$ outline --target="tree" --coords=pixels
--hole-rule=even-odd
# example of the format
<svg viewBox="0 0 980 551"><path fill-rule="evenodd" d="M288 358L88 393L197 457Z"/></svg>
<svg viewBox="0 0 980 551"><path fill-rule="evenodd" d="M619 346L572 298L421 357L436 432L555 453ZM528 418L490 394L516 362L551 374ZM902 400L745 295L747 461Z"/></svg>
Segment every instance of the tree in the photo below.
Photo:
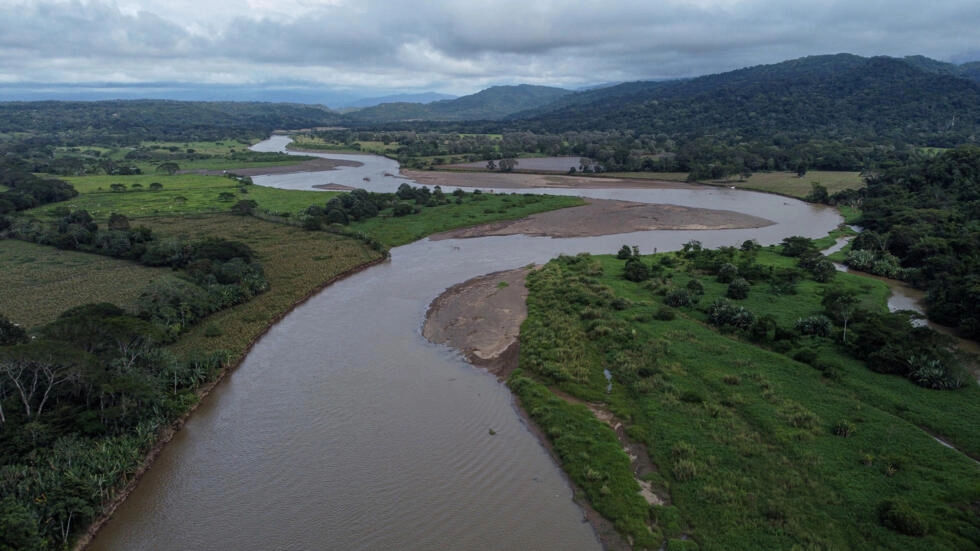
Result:
<svg viewBox="0 0 980 551"><path fill-rule="evenodd" d="M29 337L23 328L13 323L5 316L0 313L0 346L6 346L25 343L29 341Z"/></svg>
<svg viewBox="0 0 980 551"><path fill-rule="evenodd" d="M252 214L258 205L256 201L252 200L241 200L231 207L231 212L238 215L243 216L247 215Z"/></svg>
<svg viewBox="0 0 980 551"><path fill-rule="evenodd" d="M177 173L180 169L179 165L174 162L165 162L157 166L156 169L159 172L163 172L169 175L173 175Z"/></svg>
<svg viewBox="0 0 980 551"><path fill-rule="evenodd" d="M805 198L806 201L815 203L828 204L830 197L827 188L817 182L811 182L811 191Z"/></svg>
<svg viewBox="0 0 980 551"><path fill-rule="evenodd" d="M511 172L518 164L518 160L511 158L507 158L499 160L499 165L500 171L505 172Z"/></svg>
<svg viewBox="0 0 980 551"><path fill-rule="evenodd" d="M111 230L126 230L130 229L130 223L128 218L124 215L115 213L111 213L108 222L108 228Z"/></svg>
<svg viewBox="0 0 980 551"><path fill-rule="evenodd" d="M27 419L33 420L41 416L51 396L54 388L77 377L81 366L85 361L84 356L71 347L42 340L36 340L26 344L0 348L0 395L16 394L19 398ZM1 407L0 408L0 426L7 420Z"/></svg>
<svg viewBox="0 0 980 551"><path fill-rule="evenodd" d="M855 314L859 301L856 295L853 291L844 289L840 287L831 287L825 290L822 305L826 313L830 317L843 326L842 342L847 345L847 327L849 322Z"/></svg>
<svg viewBox="0 0 980 551"><path fill-rule="evenodd" d="M650 268L637 257L631 257L626 262L624 273L625 279L636 282L641 282L650 278Z"/></svg>
<svg viewBox="0 0 980 551"><path fill-rule="evenodd" d="M6 497L0 503L0 551L39 551L45 548L45 542L39 533L37 520L29 508L19 503L13 497Z"/></svg>
<svg viewBox="0 0 980 551"><path fill-rule="evenodd" d="M750 288L751 287L748 281L740 277L736 277L729 285L726 292L726 297L734 299L744 299L748 297Z"/></svg>

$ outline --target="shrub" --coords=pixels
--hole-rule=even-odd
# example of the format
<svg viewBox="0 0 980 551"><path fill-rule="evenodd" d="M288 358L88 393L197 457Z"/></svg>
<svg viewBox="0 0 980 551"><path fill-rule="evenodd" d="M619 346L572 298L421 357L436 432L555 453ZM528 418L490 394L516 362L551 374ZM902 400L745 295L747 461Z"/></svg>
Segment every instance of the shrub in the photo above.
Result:
<svg viewBox="0 0 980 551"><path fill-rule="evenodd" d="M674 310L666 306L664 306L657 310L654 316L656 320L665 321L671 321L675 319L676 315Z"/></svg>
<svg viewBox="0 0 980 551"><path fill-rule="evenodd" d="M884 500L879 505L877 509L878 517L879 522L885 527L899 533L911 536L922 536L926 534L927 530L927 525L924 519L906 502L899 500Z"/></svg>
<svg viewBox="0 0 980 551"><path fill-rule="evenodd" d="M717 281L721 283L731 283L738 277L739 273L738 269L733 263L724 263L719 267L717 275Z"/></svg>
<svg viewBox="0 0 980 551"><path fill-rule="evenodd" d="M678 289L673 289L664 296L664 303L669 306L674 307L684 307L694 305L697 301L697 295L692 294L687 288L680 288Z"/></svg>
<svg viewBox="0 0 980 551"><path fill-rule="evenodd" d="M855 428L854 424L846 420L841 420L834 424L832 431L835 435L843 437L847 437L851 436L855 432Z"/></svg>
<svg viewBox="0 0 980 551"><path fill-rule="evenodd" d="M812 335L824 337L829 336L832 328L832 321L827 317L823 315L815 315L804 318L798 318L794 326L797 331L804 335Z"/></svg>
<svg viewBox="0 0 980 551"><path fill-rule="evenodd" d="M650 278L650 270L648 266L636 257L631 257L626 263L624 273L625 279L635 282L640 282L645 281Z"/></svg>
<svg viewBox="0 0 980 551"><path fill-rule="evenodd" d="M750 288L751 286L748 281L743 278L739 277L733 280L729 285L726 292L726 297L734 299L744 299L748 297Z"/></svg>
<svg viewBox="0 0 980 551"><path fill-rule="evenodd" d="M681 481L689 481L696 478L698 469L696 463L687 459L680 459L675 461L673 467L673 475L676 480Z"/></svg>

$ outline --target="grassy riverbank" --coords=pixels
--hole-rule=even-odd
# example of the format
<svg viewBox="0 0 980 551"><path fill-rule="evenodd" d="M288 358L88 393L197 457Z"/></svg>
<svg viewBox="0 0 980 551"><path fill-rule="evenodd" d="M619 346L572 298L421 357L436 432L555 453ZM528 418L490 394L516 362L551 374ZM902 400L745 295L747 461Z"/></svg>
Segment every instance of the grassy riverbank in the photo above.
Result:
<svg viewBox="0 0 980 551"><path fill-rule="evenodd" d="M713 330L707 306L726 294L728 286L676 254L642 258L657 274L640 284L623 279L624 261L611 257L563 257L529 276L528 319L521 328L521 368L510 381L526 410L552 442L564 469L597 510L642 547L657 548L661 541L705 549L972 549L979 545L980 523L974 507L980 498L980 475L974 460L933 440L935 433L973 457L980 457L980 434L974 421L980 416L980 392L975 385L940 392L918 386L904 378L872 372L839 344L840 328L828 337L774 335L793 331L795 320L822 312L821 297L829 284L861 291L865 310L881 311L887 291L881 283L837 273L832 284L802 279L793 289L755 280L746 299L733 301L758 317L773 316L759 346L745 332ZM629 460L612 432L584 406L562 399L567 396L596 405L624 423L629 438L644 445L657 470L644 478L667 499L667 505L649 506L640 498ZM790 259L765 250L756 252L762 274L787 268ZM695 306L667 307L693 279L704 291ZM613 374L612 390L607 394L604 368Z"/></svg>

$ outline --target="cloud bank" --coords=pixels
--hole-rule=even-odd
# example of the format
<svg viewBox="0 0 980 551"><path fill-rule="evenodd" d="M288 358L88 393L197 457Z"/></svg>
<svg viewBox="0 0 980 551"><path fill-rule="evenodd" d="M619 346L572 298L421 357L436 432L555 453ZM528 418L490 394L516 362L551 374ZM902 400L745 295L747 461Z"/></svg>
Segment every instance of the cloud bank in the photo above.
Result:
<svg viewBox="0 0 980 551"><path fill-rule="evenodd" d="M974 0L942 0L928 5L904 0L863 2L751 0L642 1L514 0L396 2L371 0L7 0L0 7L0 86L94 84L118 86L176 82L185 85L274 87L287 82L339 90L434 90L458 94L471 93L490 85L524 83L572 87L604 82L686 77L817 54L847 52L862 55L924 55L942 60L962 61L980 58L980 5Z"/></svg>

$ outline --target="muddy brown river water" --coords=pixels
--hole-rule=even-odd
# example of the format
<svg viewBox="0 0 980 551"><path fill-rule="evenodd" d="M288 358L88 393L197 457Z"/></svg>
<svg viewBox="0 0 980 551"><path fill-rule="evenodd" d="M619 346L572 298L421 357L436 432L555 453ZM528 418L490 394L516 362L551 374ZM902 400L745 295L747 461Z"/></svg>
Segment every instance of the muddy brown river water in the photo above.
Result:
<svg viewBox="0 0 980 551"><path fill-rule="evenodd" d="M790 235L821 237L841 221L835 211L772 195L707 187L695 190L548 189L554 193L731 210L774 220L772 227L742 230L654 231L589 238L552 239L517 236L418 242L393 249L391 260L332 285L287 316L260 340L242 364L205 401L163 453L90 547L99 550L143 550L234 549L238 550L405 549L501 550L512 549L600 549L599 540L574 501L566 479L515 409L510 392L494 376L473 367L448 348L427 342L419 332L428 304L446 288L479 275L545 261L561 253L615 253L622 244L637 245L643 253L677 249L693 238L710 247L739 244L750 237L768 245ZM393 160L369 156L352 156L365 164L333 171L253 177L257 184L304 190L326 182L392 192L402 181ZM287 140L273 137L257 149L279 150Z"/></svg>

